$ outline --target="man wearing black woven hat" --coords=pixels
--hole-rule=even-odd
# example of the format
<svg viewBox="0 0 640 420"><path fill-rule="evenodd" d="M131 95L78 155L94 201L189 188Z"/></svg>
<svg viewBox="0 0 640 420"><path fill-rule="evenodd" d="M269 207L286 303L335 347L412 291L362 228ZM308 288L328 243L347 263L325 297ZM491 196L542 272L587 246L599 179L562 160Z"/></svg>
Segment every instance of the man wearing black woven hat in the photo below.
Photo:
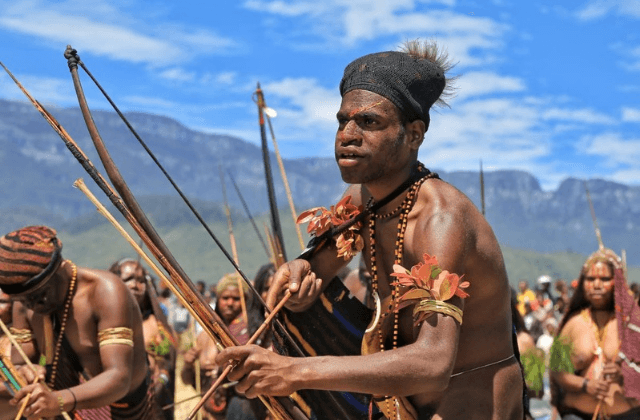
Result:
<svg viewBox="0 0 640 420"><path fill-rule="evenodd" d="M523 376L513 347L510 305L510 291L501 250L489 224L468 198L418 163L418 152L430 123L429 108L445 99L451 80L445 75L451 66L434 43L409 42L403 52L390 51L363 56L347 66L340 87L342 102L337 114L338 126L334 151L343 180L350 184L343 200L329 211L314 209L300 216L310 223L310 231L319 236L337 222L347 220L363 210L364 222L334 236L332 241L307 260L297 259L282 266L275 276L268 303L274 304L288 289L293 295L288 304L289 310L302 311L310 306L330 280L361 249L371 276L372 301L376 303L375 314L365 334L360 356L328 356L305 358L283 357L252 346L227 348L217 357L217 363L237 362L228 379L240 381L236 388L252 397L265 394L284 395L305 388L370 394L376 404L369 407L372 418L405 419L523 419Z"/></svg>
<svg viewBox="0 0 640 420"><path fill-rule="evenodd" d="M54 230L45 226L29 226L0 237L0 287L15 300L12 333L27 355L35 362L45 358L47 364L45 383L29 384L16 393L10 403L21 406L28 397L24 413L26 417L51 417L83 409L92 409L109 405L112 419L161 419L161 412L148 393L148 369L133 367L146 365L147 361L143 338L141 314L133 297L118 277L106 271L79 267L61 256L62 245ZM18 353L13 352L14 363L19 363ZM21 369L26 374L31 372L27 369ZM80 382L81 373L86 380ZM26 378L29 383L34 378Z"/></svg>

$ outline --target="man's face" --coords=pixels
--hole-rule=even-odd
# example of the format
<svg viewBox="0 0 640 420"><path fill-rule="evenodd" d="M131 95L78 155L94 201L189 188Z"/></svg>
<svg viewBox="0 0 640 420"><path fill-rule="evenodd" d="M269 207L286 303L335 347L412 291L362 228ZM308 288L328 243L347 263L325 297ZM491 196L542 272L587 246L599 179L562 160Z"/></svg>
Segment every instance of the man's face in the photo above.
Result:
<svg viewBox="0 0 640 420"><path fill-rule="evenodd" d="M609 265L604 262L596 262L588 270L583 283L584 291L586 298L594 309L603 309L607 308L613 298L613 288L614 284L613 273Z"/></svg>
<svg viewBox="0 0 640 420"><path fill-rule="evenodd" d="M28 309L40 314L50 314L63 308L64 303L66 296L66 288L61 286L67 282L62 282L60 268L47 279L43 281L33 290L17 295L13 296L14 300L20 301Z"/></svg>
<svg viewBox="0 0 640 420"><path fill-rule="evenodd" d="M399 172L399 168L406 168L410 160L410 149L407 145L404 126L400 122L400 116L395 106L387 99L375 93L363 90L353 90L344 95L340 109L337 114L338 126L335 143L335 157L339 167L343 181L354 184L364 184L379 180Z"/></svg>
<svg viewBox="0 0 640 420"><path fill-rule="evenodd" d="M139 306L143 303L146 291L146 282L144 270L141 265L132 261L130 262L126 262L120 266L120 277L133 295Z"/></svg>
<svg viewBox="0 0 640 420"><path fill-rule="evenodd" d="M521 281L519 284L519 288L520 292L525 292L527 288L527 283L525 281Z"/></svg>
<svg viewBox="0 0 640 420"><path fill-rule="evenodd" d="M225 322L229 323L235 319L240 313L242 309L241 306L241 300L238 287L232 286L227 288L218 296L216 305L220 314Z"/></svg>

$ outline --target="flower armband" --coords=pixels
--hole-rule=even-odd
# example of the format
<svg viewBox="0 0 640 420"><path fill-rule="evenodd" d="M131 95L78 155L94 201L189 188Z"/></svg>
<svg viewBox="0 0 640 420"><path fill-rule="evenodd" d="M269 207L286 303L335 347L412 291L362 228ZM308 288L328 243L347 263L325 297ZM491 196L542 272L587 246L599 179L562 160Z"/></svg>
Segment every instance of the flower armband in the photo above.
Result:
<svg viewBox="0 0 640 420"><path fill-rule="evenodd" d="M412 267L410 271L397 264L393 265L394 273L390 274L398 279L392 284L407 287L408 291L399 297L395 310L398 311L403 308L411 305L415 305L413 313L414 322L416 326L434 314L441 313L452 317L461 324L463 312L460 308L446 301L456 296L464 299L470 295L463 290L469 286L469 281L461 282L462 276L440 269L436 257L423 254L424 261Z"/></svg>
<svg viewBox="0 0 640 420"><path fill-rule="evenodd" d="M333 228L341 225L351 220L361 213L363 207L351 204L351 196L347 195L338 203L329 210L324 207L316 207L302 212L297 219L295 223L300 224L309 222L306 232L316 237L318 237ZM338 256L348 260L353 257L364 248L364 242L360 232L362 226L362 222L357 222L336 237L336 245L338 249Z"/></svg>

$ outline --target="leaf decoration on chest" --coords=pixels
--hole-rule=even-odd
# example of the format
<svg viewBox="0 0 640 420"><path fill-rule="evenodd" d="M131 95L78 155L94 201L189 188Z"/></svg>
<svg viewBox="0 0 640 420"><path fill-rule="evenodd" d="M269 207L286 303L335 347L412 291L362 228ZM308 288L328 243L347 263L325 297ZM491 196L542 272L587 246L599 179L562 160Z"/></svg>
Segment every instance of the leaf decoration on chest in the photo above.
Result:
<svg viewBox="0 0 640 420"><path fill-rule="evenodd" d="M395 310L397 311L408 306L415 305L413 313L414 321L416 327L425 320L436 313L440 313L451 316L462 325L463 312L460 308L446 301L456 296L464 299L470 295L463 290L471 284L467 281L461 281L463 277L442 269L438 264L437 258L425 253L423 257L424 261L413 266L410 271L398 264L394 264L392 276L398 279L391 284L409 288L398 300Z"/></svg>
<svg viewBox="0 0 640 420"><path fill-rule="evenodd" d="M328 210L324 207L316 207L305 211L300 214L296 221L297 224L309 223L306 231L313 236L318 237L333 228L341 225L349 221L362 212L363 207L351 204L351 196L347 195ZM338 256L348 260L353 257L364 248L364 242L360 232L363 223L359 222L351 226L343 232L338 235L336 239L336 244L338 251Z"/></svg>

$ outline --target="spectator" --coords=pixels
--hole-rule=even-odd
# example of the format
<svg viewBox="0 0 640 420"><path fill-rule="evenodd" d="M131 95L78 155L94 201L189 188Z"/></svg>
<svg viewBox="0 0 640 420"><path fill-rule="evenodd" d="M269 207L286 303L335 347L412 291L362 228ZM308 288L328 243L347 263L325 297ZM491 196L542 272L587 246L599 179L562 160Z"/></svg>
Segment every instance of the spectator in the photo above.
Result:
<svg viewBox="0 0 640 420"><path fill-rule="evenodd" d="M518 310L523 317L526 316L527 312L524 305L528 302L530 303L536 300L536 296L534 291L529 288L529 285L527 280L522 279L519 283L519 293L517 296L517 300L518 304L517 306Z"/></svg>

